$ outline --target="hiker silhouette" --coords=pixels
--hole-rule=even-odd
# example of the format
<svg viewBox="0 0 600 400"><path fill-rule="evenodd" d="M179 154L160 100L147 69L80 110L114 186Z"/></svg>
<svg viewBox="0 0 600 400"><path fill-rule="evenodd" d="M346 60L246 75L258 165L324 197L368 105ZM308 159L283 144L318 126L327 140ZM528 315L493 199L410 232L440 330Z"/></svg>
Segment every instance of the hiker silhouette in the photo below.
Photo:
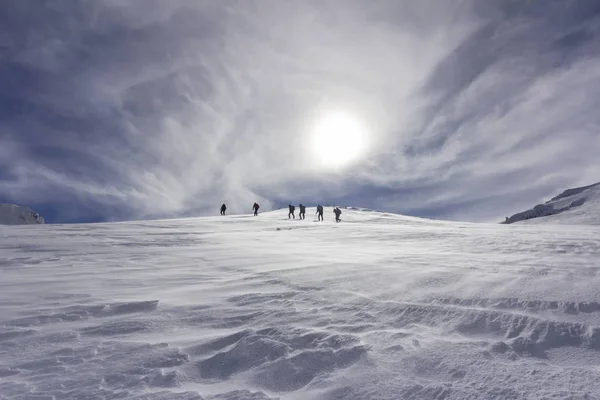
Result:
<svg viewBox="0 0 600 400"><path fill-rule="evenodd" d="M300 204L299 207L299 215L300 219L305 219L305 215L306 207L304 205Z"/></svg>
<svg viewBox="0 0 600 400"><path fill-rule="evenodd" d="M317 206L317 210L316 214L318 215L318 221L323 221L323 212L324 212L323 208L320 204Z"/></svg>
<svg viewBox="0 0 600 400"><path fill-rule="evenodd" d="M334 210L335 216L335 220L336 222L340 222L341 221L340 217L342 213L342 212L337 206Z"/></svg>

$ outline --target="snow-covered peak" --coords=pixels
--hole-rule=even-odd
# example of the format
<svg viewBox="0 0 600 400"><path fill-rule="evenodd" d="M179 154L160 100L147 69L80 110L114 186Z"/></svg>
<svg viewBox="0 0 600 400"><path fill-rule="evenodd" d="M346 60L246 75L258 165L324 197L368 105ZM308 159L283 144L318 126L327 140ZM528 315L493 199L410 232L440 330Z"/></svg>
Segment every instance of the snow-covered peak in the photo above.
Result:
<svg viewBox="0 0 600 400"><path fill-rule="evenodd" d="M576 224L593 225L600 225L600 182L595 184L587 186L565 190L564 192L545 203L537 205L531 209L516 214L506 219L507 224L524 221L528 223Z"/></svg>
<svg viewBox="0 0 600 400"><path fill-rule="evenodd" d="M0 225L18 225L41 224L45 224L44 218L36 212L28 208L12 204L0 204Z"/></svg>

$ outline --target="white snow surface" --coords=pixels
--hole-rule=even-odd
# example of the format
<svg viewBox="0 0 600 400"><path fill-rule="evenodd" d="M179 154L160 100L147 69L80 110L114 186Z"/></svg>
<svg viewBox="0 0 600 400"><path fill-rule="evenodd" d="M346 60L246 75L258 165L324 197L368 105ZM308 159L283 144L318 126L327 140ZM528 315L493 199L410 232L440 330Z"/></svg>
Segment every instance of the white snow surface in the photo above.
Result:
<svg viewBox="0 0 600 400"><path fill-rule="evenodd" d="M344 208L341 223L334 223L331 209L326 209L325 222L315 222L314 209L308 209L306 221L288 220L284 210L259 215L80 225L0 226L0 398L5 399L395 399L600 399L600 226L508 225L443 222Z"/></svg>
<svg viewBox="0 0 600 400"><path fill-rule="evenodd" d="M19 225L40 224L44 224L44 218L34 211L28 208L12 204L0 204L0 225Z"/></svg>
<svg viewBox="0 0 600 400"><path fill-rule="evenodd" d="M532 209L510 216L509 221L530 224L550 223L551 224L567 224L600 225L600 182L595 184L579 188L569 189L545 203L537 206Z"/></svg>

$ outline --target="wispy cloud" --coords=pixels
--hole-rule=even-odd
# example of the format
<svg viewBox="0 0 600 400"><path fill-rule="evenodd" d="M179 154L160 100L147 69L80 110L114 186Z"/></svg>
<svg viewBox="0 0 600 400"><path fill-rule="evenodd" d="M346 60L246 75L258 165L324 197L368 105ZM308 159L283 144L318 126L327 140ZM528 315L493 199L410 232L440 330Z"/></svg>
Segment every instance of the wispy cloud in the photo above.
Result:
<svg viewBox="0 0 600 400"><path fill-rule="evenodd" d="M363 206L444 218L475 220L497 219L539 201L564 187L598 181L599 117L596 108L598 93L600 7L594 1L562 2L530 2L424 1L418 2L306 1L94 1L19 1L0 4L0 65L4 82L0 88L0 199L48 209L55 221L120 219L212 213L225 200L232 211L247 211L256 199L267 207L290 202L353 202ZM353 114L367 128L371 145L364 159L341 172L321 170L309 148L309 130L317 117L337 108Z"/></svg>

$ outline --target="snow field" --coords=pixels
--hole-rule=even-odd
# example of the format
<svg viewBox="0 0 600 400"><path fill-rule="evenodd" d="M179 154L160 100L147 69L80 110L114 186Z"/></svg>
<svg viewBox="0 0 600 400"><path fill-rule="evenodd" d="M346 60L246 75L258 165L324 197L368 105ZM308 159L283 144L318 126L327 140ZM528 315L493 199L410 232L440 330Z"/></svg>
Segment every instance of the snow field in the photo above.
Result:
<svg viewBox="0 0 600 400"><path fill-rule="evenodd" d="M573 399L600 399L600 278L600 226L493 225L441 222L361 210L343 210L342 223L334 223L331 208L326 209L325 222L317 223L313 209L307 209L307 220L288 220L286 209L258 215L86 225L47 225L0 228L0 398L17 399Z"/></svg>

